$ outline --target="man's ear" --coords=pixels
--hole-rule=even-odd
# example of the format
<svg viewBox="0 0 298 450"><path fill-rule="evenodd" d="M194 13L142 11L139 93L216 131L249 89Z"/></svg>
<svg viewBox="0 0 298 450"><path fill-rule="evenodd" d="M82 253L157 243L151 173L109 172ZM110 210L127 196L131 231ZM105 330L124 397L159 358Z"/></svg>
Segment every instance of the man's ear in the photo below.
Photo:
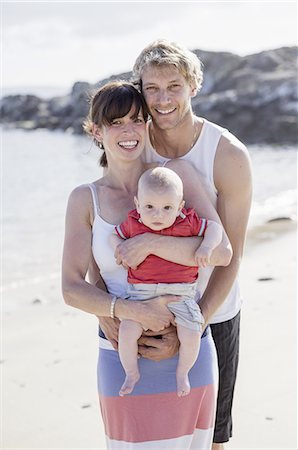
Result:
<svg viewBox="0 0 298 450"><path fill-rule="evenodd" d="M198 88L192 83L190 85L190 97L194 97L196 96L198 92Z"/></svg>
<svg viewBox="0 0 298 450"><path fill-rule="evenodd" d="M140 213L139 208L139 204L138 200L136 196L134 196L134 201L136 208L137 212Z"/></svg>
<svg viewBox="0 0 298 450"><path fill-rule="evenodd" d="M95 139L99 142L102 143L103 135L102 137L102 132L99 126L95 124L93 124L92 127L92 134L94 138Z"/></svg>

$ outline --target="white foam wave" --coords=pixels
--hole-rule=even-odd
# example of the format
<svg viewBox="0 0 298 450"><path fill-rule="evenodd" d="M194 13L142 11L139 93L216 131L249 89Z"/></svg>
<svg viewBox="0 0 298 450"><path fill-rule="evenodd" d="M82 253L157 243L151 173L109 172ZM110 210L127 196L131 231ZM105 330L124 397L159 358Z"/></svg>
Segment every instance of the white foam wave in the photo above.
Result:
<svg viewBox="0 0 298 450"><path fill-rule="evenodd" d="M17 289L24 287L38 284L51 280L55 280L61 276L60 272L54 272L54 273L46 275L46 276L35 277L26 279L17 280L13 282L7 284L3 286L1 286L0 291L2 293L10 290Z"/></svg>
<svg viewBox="0 0 298 450"><path fill-rule="evenodd" d="M249 228L256 226L262 225L270 220L280 218L290 218L293 220L297 220L297 189L288 189L290 190L283 191L273 196L269 197L263 201L253 201L249 223Z"/></svg>

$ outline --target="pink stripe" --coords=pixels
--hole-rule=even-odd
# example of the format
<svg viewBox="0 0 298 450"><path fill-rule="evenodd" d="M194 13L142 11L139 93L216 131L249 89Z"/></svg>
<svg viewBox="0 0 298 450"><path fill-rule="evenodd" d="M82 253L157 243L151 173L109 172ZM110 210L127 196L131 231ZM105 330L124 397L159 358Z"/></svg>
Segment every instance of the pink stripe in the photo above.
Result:
<svg viewBox="0 0 298 450"><path fill-rule="evenodd" d="M203 387L193 388L188 396L182 398L178 398L176 392L151 395L116 397L100 397L101 408L107 436L111 439L129 442L143 442L164 439L170 439L193 434L195 428L202 429L208 429L212 427L214 423L214 417L216 394L214 385L208 385Z"/></svg>

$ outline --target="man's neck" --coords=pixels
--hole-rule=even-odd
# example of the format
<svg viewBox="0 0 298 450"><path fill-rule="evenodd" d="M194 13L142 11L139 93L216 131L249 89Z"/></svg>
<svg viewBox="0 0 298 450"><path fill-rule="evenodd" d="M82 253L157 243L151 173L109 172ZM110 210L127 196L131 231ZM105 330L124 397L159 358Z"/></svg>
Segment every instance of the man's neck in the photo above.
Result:
<svg viewBox="0 0 298 450"><path fill-rule="evenodd" d="M150 138L153 148L161 155L167 158L174 159L183 156L189 152L189 151L194 145L200 134L203 123L202 119L199 118L192 114L188 119L188 120L176 126L175 128L164 130L155 125L153 121L150 124Z"/></svg>

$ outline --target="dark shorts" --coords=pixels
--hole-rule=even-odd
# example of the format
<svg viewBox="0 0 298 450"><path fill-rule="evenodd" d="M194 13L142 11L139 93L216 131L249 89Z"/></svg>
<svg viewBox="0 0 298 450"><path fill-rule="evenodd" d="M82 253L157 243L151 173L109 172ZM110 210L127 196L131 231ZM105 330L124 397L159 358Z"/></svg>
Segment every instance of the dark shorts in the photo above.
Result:
<svg viewBox="0 0 298 450"><path fill-rule="evenodd" d="M220 323L211 325L212 334L217 351L219 370L219 389L218 393L216 419L213 442L218 443L228 442L230 437L232 437L232 418L231 414L234 390L236 379L239 355L239 339L240 317L240 311L233 319Z"/></svg>

